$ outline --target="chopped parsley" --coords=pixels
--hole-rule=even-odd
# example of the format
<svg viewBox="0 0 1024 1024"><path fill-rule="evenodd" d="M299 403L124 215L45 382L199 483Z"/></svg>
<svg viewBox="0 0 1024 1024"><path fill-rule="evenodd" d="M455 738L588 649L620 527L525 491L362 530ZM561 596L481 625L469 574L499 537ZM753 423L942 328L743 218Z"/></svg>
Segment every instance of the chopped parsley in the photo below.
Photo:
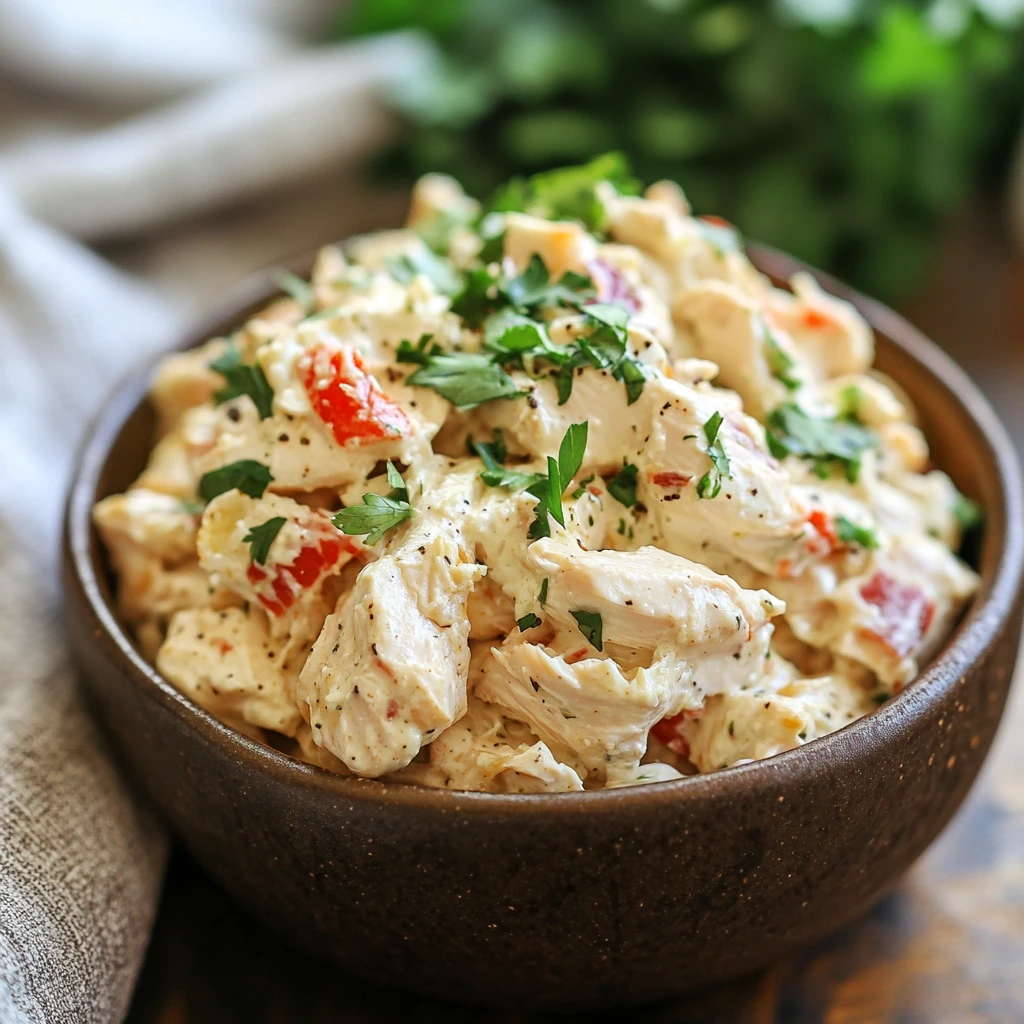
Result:
<svg viewBox="0 0 1024 1024"><path fill-rule="evenodd" d="M540 617L533 613L529 613L516 620L519 630L524 632L541 624L542 621Z"/></svg>
<svg viewBox="0 0 1024 1024"><path fill-rule="evenodd" d="M426 361L405 380L409 384L432 389L461 410L471 409L485 402L500 398L516 398L526 394L493 358L486 353L439 352L431 354L424 353ZM401 354L408 360L409 350Z"/></svg>
<svg viewBox="0 0 1024 1024"><path fill-rule="evenodd" d="M387 271L393 279L402 284L410 284L416 276L421 275L429 279L439 293L452 297L458 295L464 286L461 275L455 270L451 263L428 249L423 249L410 253L405 253L389 258L386 262Z"/></svg>
<svg viewBox="0 0 1024 1024"><path fill-rule="evenodd" d="M225 386L214 393L213 398L218 406L242 395L248 395L256 407L261 420L271 416L274 393L261 367L257 364L243 364L239 350L232 344L220 357L209 364L209 368L225 378Z"/></svg>
<svg viewBox="0 0 1024 1024"><path fill-rule="evenodd" d="M570 614L576 619L580 631L592 646L599 651L603 651L603 640L602 636L603 622L600 613L581 610L571 610Z"/></svg>
<svg viewBox="0 0 1024 1024"><path fill-rule="evenodd" d="M507 453L501 431L495 430L495 440L489 443L470 441L471 448L481 459L484 464L484 468L479 475L483 482L492 487L506 487L513 490L520 490L546 480L546 475L533 472L525 472L506 467L502 464Z"/></svg>
<svg viewBox="0 0 1024 1024"><path fill-rule="evenodd" d="M607 490L618 502L628 508L634 507L637 502L637 487L638 467L627 462L616 476L607 482Z"/></svg>
<svg viewBox="0 0 1024 1024"><path fill-rule="evenodd" d="M596 187L603 182L608 182L621 194L636 195L639 191L639 183L633 178L626 160L622 153L602 154L586 164L543 172L526 179L514 178L498 190L489 204L489 212L524 212L551 220L576 220L592 232L601 233L607 228L607 212Z"/></svg>
<svg viewBox="0 0 1024 1024"><path fill-rule="evenodd" d="M840 515L835 520L837 538L845 544L855 544L869 550L877 549L879 545L874 530L870 528L856 525L845 517Z"/></svg>
<svg viewBox="0 0 1024 1024"><path fill-rule="evenodd" d="M716 411L705 423L703 429L708 444L707 453L713 467L701 477L697 485L698 498L714 499L720 493L723 479L730 478L730 463L719 436L723 418L720 412Z"/></svg>
<svg viewBox="0 0 1024 1024"><path fill-rule="evenodd" d="M400 363L410 363L422 365L428 365L432 356L439 354L443 351L439 345L433 342L433 333L423 333L415 346L408 340L400 341L396 353L396 361Z"/></svg>
<svg viewBox="0 0 1024 1024"><path fill-rule="evenodd" d="M764 354L769 370L773 376L789 390L798 390L801 386L801 382L794 372L796 365L796 361L780 344L777 336L773 329L762 321L764 341Z"/></svg>
<svg viewBox="0 0 1024 1024"><path fill-rule="evenodd" d="M300 277L288 271L279 271L274 276L274 281L278 288L290 296L302 309L304 313L308 315L314 311L316 306L315 298L312 289L308 283Z"/></svg>
<svg viewBox="0 0 1024 1024"><path fill-rule="evenodd" d="M794 403L785 403L768 415L766 423L769 449L778 459L792 454L811 460L819 477L826 478L832 465L840 465L850 483L857 482L864 450L877 446L877 437L873 431L846 416L830 419L811 416Z"/></svg>
<svg viewBox="0 0 1024 1024"><path fill-rule="evenodd" d="M573 500L577 500L583 496L587 489L588 485L594 481L596 474L592 473L587 477L580 481L578 485L571 495Z"/></svg>
<svg viewBox="0 0 1024 1024"><path fill-rule="evenodd" d="M548 577L543 579L539 596L539 603L542 608L545 607L547 599L549 583Z"/></svg>
<svg viewBox="0 0 1024 1024"><path fill-rule="evenodd" d="M286 517L274 517L259 525L251 528L243 538L243 542L250 544L250 554L252 562L262 565L266 563L270 549L279 532L286 522Z"/></svg>
<svg viewBox="0 0 1024 1024"><path fill-rule="evenodd" d="M548 474L538 474L538 479L526 488L538 501L535 520L531 524L528 534L529 539L533 540L551 535L547 517L549 513L560 525L565 526L562 496L582 464L586 447L589 425L586 421L569 426L560 444L558 459L549 456L547 460Z"/></svg>
<svg viewBox="0 0 1024 1024"><path fill-rule="evenodd" d="M961 530L966 531L981 524L984 518L983 510L979 504L957 491L954 500L952 512Z"/></svg>
<svg viewBox="0 0 1024 1024"><path fill-rule="evenodd" d="M203 475L199 482L198 491L201 498L208 502L217 496L233 489L237 489L254 498L260 498L273 478L267 466L255 460L246 459L234 462L210 471Z"/></svg>
<svg viewBox="0 0 1024 1024"><path fill-rule="evenodd" d="M393 489L387 496L370 493L363 495L362 504L348 507L341 510L331 518L334 525L348 535L366 535L365 544L372 545L378 543L386 533L414 515L414 510L410 503L407 487L400 473L389 459L387 463L387 478Z"/></svg>

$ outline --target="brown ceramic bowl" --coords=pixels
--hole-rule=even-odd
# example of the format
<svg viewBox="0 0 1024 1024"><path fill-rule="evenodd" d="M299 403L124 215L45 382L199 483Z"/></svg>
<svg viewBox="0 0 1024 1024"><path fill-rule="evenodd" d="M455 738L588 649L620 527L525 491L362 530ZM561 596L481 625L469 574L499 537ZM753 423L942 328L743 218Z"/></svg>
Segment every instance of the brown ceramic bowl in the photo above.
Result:
<svg viewBox="0 0 1024 1024"><path fill-rule="evenodd" d="M750 971L837 928L870 906L930 844L960 805L984 760L999 721L1014 665L1020 628L1024 515L1015 453L993 412L970 381L946 356L892 312L823 278L824 286L854 301L879 333L877 366L897 379L917 405L937 462L987 510L978 561L982 588L942 652L905 692L865 718L792 752L713 774L632 789L553 795L492 795L420 789L336 775L298 762L229 729L182 695L141 658L114 610L111 578L89 514L96 499L125 488L141 469L150 444L153 416L145 397L146 373L135 377L110 399L86 443L67 506L64 565L69 633L94 705L128 773L151 798L192 854L238 901L318 955L378 982L482 1003L520 1001L567 1008L652 1001ZM779 280L799 267L777 252L754 250L755 262ZM221 321L188 342L236 324L253 305L252 291ZM263 299L272 291L266 279L255 289Z"/></svg>

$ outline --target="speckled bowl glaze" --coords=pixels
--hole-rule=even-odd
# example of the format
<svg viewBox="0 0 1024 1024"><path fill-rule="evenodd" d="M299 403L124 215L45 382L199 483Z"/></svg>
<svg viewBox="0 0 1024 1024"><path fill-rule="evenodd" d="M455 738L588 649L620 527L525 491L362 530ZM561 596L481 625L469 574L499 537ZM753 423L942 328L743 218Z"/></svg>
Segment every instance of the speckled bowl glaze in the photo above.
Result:
<svg viewBox="0 0 1024 1024"><path fill-rule="evenodd" d="M976 388L946 356L895 314L819 275L826 288L854 302L878 332L878 367L896 379L916 404L938 464L987 509L979 555L982 589L940 655L902 695L841 731L770 759L687 780L614 791L548 795L491 795L427 790L339 776L305 765L230 730L184 697L141 658L114 609L110 573L89 516L94 500L124 488L144 465L153 423L143 372L111 396L84 447L67 506L64 558L68 629L91 700L129 776L148 794L192 854L240 902L317 955L378 982L483 1003L516 1001L565 1008L653 1001L750 971L837 928L871 905L930 844L962 802L990 748L1011 679L1020 631L1023 515L1016 456L999 422ZM272 289L265 278L186 345L237 324ZM778 281L801 267L782 254L755 248L756 264Z"/></svg>

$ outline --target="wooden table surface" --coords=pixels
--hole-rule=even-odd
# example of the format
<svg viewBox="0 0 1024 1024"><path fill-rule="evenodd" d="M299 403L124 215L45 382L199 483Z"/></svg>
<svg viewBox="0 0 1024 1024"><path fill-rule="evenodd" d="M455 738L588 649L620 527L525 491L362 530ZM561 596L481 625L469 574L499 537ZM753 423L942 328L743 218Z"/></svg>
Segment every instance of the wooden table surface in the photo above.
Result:
<svg viewBox="0 0 1024 1024"><path fill-rule="evenodd" d="M973 794L953 823L892 894L864 918L816 947L761 974L723 988L625 1016L631 1021L725 1024L957 1024L1024 1021L1024 685L1013 696L994 751ZM524 1012L473 1010L381 989L345 977L295 951L245 915L179 850L173 858L152 942L128 1021L132 1024L346 1024L395 1020L512 1022L539 1019ZM992 213L974 212L951 228L930 286L904 309L910 318L950 351L986 390L1016 438L1024 441L1024 260L1010 250Z"/></svg>

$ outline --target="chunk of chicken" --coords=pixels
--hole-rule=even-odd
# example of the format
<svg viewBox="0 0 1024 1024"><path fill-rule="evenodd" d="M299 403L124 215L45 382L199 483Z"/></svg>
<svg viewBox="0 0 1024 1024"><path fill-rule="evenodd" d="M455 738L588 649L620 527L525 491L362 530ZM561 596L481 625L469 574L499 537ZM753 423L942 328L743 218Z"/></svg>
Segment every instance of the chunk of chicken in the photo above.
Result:
<svg viewBox="0 0 1024 1024"><path fill-rule="evenodd" d="M303 722L294 698L294 671L283 665L279 648L266 632L260 613L231 608L218 611L210 608L193 608L176 612L171 621L167 638L157 655L156 666L175 686L217 717L275 731L291 737Z"/></svg>
<svg viewBox="0 0 1024 1024"><path fill-rule="evenodd" d="M744 761L764 758L796 747L844 726L870 712L876 705L869 692L857 683L840 674L793 680L776 689L770 687L729 692L709 698L701 717L689 721L684 728L690 747L689 757L701 772L713 771Z"/></svg>
<svg viewBox="0 0 1024 1024"><path fill-rule="evenodd" d="M762 420L773 409L787 400L791 386L806 378L807 370L799 363L792 341L780 330L769 330L762 313L761 304L730 283L714 280L700 283L689 290L678 306L678 314L687 326L698 356L713 361L720 367L719 384L737 391L743 399L746 412ZM784 373L772 369L773 361L776 367L784 363L787 368ZM788 388L779 376L791 383Z"/></svg>
<svg viewBox="0 0 1024 1024"><path fill-rule="evenodd" d="M327 620L301 673L298 695L308 705L315 738L359 774L376 777L409 764L418 750L465 713L469 659L467 602L476 580L485 571L465 548L450 506L445 507L443 495L433 509L427 497L407 533L376 561L361 571L351 592Z"/></svg>
<svg viewBox="0 0 1024 1024"><path fill-rule="evenodd" d="M552 278L557 279L567 271L587 274L587 263L596 257L597 245L593 237L579 224L572 222L555 222L522 213L507 213L505 219L504 254L518 272L524 270L535 253L542 258Z"/></svg>
<svg viewBox="0 0 1024 1024"><path fill-rule="evenodd" d="M467 713L430 744L430 765L438 775L435 784L451 789L509 793L582 791L583 786L579 775L570 767L557 761L548 747L520 723L505 719L499 709L475 697L470 697Z"/></svg>
<svg viewBox="0 0 1024 1024"><path fill-rule="evenodd" d="M680 556L647 546L628 552L607 550L585 551L562 532L556 536L538 540L530 546L527 559L536 577L549 580L544 612L566 626L575 626L574 611L585 610L600 615L604 641L626 647L653 650L666 644L681 649L700 649L702 653L725 646L731 655L747 643L774 616L784 612L785 604L764 590L744 590L734 580Z"/></svg>

